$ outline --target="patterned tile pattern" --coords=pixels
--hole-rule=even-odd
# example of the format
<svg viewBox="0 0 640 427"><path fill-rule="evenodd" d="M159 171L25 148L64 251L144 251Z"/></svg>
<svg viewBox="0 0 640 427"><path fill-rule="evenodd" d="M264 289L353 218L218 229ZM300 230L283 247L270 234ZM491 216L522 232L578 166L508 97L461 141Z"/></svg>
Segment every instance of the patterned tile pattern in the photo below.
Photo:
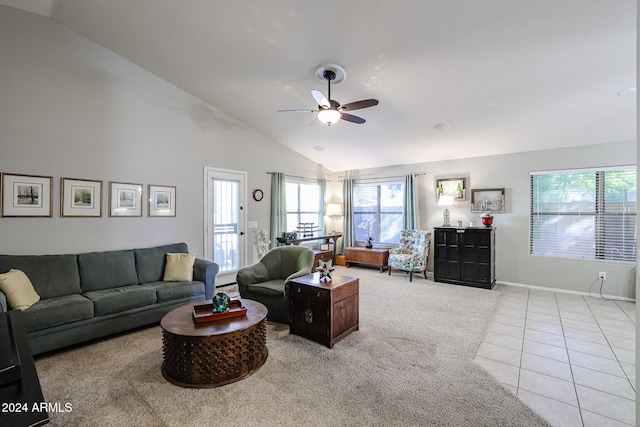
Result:
<svg viewBox="0 0 640 427"><path fill-rule="evenodd" d="M636 426L635 407L636 394L635 371L635 303L602 299L593 297L520 287L500 285L503 289L503 295L496 313L474 359L507 388L554 426Z"/></svg>

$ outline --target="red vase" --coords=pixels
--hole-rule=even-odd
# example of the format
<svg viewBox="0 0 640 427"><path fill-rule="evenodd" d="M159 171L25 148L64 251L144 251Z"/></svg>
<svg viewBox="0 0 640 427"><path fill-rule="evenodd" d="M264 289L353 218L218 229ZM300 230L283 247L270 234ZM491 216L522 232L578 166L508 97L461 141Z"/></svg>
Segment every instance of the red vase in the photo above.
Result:
<svg viewBox="0 0 640 427"><path fill-rule="evenodd" d="M485 227L489 227L491 226L493 221L493 217L481 217L483 225L487 226Z"/></svg>

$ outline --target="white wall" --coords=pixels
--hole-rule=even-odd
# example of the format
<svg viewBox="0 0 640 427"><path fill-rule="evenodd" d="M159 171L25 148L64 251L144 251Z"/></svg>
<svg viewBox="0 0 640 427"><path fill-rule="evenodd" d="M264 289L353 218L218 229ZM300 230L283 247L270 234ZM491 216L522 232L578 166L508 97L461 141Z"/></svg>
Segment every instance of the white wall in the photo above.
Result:
<svg viewBox="0 0 640 427"><path fill-rule="evenodd" d="M316 163L271 140L134 64L47 18L0 5L0 172L54 176L53 218L0 218L0 253L25 254L75 253L85 251L141 247L184 240L199 255L204 254L203 219L203 167L208 166L248 171L247 220L257 220L259 227L269 228L270 170L314 178L324 176L324 170ZM177 185L177 216L173 218L148 218L146 204L141 218L108 217L108 181L139 183L146 184ZM60 218L60 181L61 177L102 180L104 188L102 218ZM255 188L262 188L266 194L262 202L252 201L251 194ZM250 255L253 242L253 233L247 233Z"/></svg>
<svg viewBox="0 0 640 427"><path fill-rule="evenodd" d="M435 186L436 179L465 177L467 181L466 202L457 202L451 209L451 224L461 219L466 226L471 220L481 224L479 213L471 213L470 204L471 188L505 188L506 200L506 213L494 215L494 225L496 229L496 275L498 281L599 294L598 271L607 271L607 279L604 283L603 294L620 297L635 298L635 264L609 263L533 257L529 255L529 224L530 192L529 171L635 164L637 144L633 141L551 150L405 165L396 167L349 171L352 177L359 178L399 176L408 173L418 173L420 202L421 228L429 230L442 224L442 209L436 205ZM338 181L345 173L334 174L333 181ZM433 270L432 258L429 264L429 270ZM333 188L341 193L341 188Z"/></svg>

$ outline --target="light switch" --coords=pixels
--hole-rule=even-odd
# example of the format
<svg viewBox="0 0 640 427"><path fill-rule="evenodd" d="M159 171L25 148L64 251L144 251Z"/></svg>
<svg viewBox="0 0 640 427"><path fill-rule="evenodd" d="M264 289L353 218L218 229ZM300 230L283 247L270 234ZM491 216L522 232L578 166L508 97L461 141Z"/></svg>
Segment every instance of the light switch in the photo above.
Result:
<svg viewBox="0 0 640 427"><path fill-rule="evenodd" d="M253 229L259 228L258 227L258 222L256 221L248 221L248 228Z"/></svg>

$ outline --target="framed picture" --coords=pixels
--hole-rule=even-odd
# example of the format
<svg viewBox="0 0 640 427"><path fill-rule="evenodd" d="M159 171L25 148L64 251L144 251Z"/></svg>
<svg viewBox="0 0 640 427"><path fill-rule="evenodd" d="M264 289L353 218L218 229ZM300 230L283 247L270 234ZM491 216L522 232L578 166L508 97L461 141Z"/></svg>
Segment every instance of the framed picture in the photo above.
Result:
<svg viewBox="0 0 640 427"><path fill-rule="evenodd" d="M471 212L480 212L503 213L505 212L505 188L498 188L496 189L473 189L471 196Z"/></svg>
<svg viewBox="0 0 640 427"><path fill-rule="evenodd" d="M436 182L436 200L439 200L440 195L449 195L453 196L455 201L462 201L466 200L466 178L454 178L450 179L438 179Z"/></svg>
<svg viewBox="0 0 640 427"><path fill-rule="evenodd" d="M102 217L102 181L94 180L84 180L68 178L61 178L61 217Z"/></svg>
<svg viewBox="0 0 640 427"><path fill-rule="evenodd" d="M1 177L2 197L2 217L52 217L52 199L53 177L49 176L40 176L2 173Z"/></svg>
<svg viewBox="0 0 640 427"><path fill-rule="evenodd" d="M148 188L149 201L148 208L148 216L154 217L157 216L161 216L176 217L176 186L167 186L149 185Z"/></svg>
<svg viewBox="0 0 640 427"><path fill-rule="evenodd" d="M142 184L138 184L117 182L110 182L110 216L130 217L135 216L142 216Z"/></svg>

